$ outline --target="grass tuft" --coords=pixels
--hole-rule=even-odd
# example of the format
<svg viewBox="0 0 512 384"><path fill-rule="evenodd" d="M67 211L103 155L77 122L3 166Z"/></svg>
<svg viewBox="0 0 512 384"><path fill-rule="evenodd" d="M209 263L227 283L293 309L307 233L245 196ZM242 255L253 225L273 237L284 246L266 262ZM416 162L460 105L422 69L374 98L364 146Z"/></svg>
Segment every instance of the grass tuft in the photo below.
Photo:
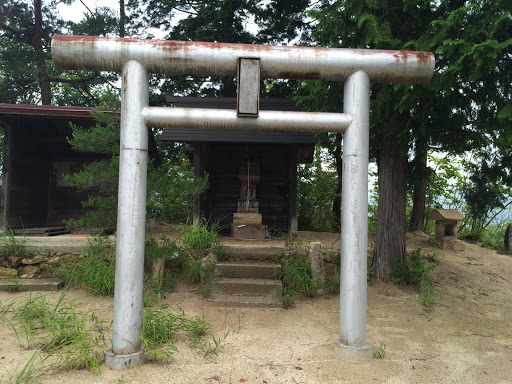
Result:
<svg viewBox="0 0 512 384"><path fill-rule="evenodd" d="M77 262L73 262L69 263L63 262L57 272L58 276L64 279L67 284L72 284L79 287L89 289L98 294L110 296L113 296L115 283L115 246L112 240L107 237L96 237L88 241L88 247L83 257Z"/></svg>
<svg viewBox="0 0 512 384"><path fill-rule="evenodd" d="M199 225L191 226L188 230L182 233L182 241L185 254L186 268L189 278L193 281L199 282L201 286L201 292L204 297L208 297L210 293L214 275L217 259L216 254L222 254L220 237L218 224L215 223L209 226L205 221ZM207 259L204 259L210 254L215 255Z"/></svg>
<svg viewBox="0 0 512 384"><path fill-rule="evenodd" d="M29 256L33 254L33 250L27 245L27 241L26 237L22 236L15 236L13 231L9 229L3 233L0 245L0 256L5 259L11 256L18 257L25 256Z"/></svg>
<svg viewBox="0 0 512 384"><path fill-rule="evenodd" d="M280 294L283 303L283 307L288 308L293 306L296 297L313 297L319 287L319 282L312 278L311 266L308 254L309 251L305 243L292 239L286 241L287 250L284 255L280 256L278 261L281 263L281 274L282 286Z"/></svg>
<svg viewBox="0 0 512 384"><path fill-rule="evenodd" d="M433 309L436 301L436 293L435 286L429 273L436 268L438 264L434 263L427 266L422 259L424 258L421 254L421 249L419 248L408 254L406 261L398 260L395 267L395 276L393 279L394 282L399 284L403 283L417 286L419 291L419 301L429 310ZM430 257L427 257L428 260L434 260Z"/></svg>

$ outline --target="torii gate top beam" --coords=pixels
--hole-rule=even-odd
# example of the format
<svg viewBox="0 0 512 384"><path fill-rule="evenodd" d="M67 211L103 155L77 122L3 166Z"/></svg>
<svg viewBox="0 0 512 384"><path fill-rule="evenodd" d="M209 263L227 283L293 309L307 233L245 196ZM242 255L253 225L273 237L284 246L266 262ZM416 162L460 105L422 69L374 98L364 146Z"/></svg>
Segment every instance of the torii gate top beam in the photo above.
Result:
<svg viewBox="0 0 512 384"><path fill-rule="evenodd" d="M237 76L237 57L260 57L261 78L307 79L312 80L343 81L357 70L362 70L368 74L371 82L406 83L426 83L432 78L435 62L433 53L407 51L331 48L272 46L241 44L182 41L152 40L82 36L55 35L52 40L52 58L58 68L106 71L121 71L124 64L130 60L134 60L140 63L151 73L162 73L207 76Z"/></svg>

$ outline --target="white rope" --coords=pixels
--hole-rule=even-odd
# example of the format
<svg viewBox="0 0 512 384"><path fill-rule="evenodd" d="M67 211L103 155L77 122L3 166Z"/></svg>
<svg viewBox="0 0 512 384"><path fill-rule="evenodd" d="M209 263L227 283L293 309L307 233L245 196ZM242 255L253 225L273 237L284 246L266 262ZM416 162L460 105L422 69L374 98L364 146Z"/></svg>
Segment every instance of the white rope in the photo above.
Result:
<svg viewBox="0 0 512 384"><path fill-rule="evenodd" d="M247 168L247 185L246 202L246 209L249 209L249 201L250 185L249 181L250 173L249 169L250 167L250 157L248 157Z"/></svg>

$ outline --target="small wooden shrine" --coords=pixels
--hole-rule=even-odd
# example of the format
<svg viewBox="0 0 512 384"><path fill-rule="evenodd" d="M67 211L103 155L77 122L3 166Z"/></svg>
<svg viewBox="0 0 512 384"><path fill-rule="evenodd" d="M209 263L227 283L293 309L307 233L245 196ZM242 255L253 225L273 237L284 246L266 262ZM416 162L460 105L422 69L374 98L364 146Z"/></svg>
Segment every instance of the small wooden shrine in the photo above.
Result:
<svg viewBox="0 0 512 384"><path fill-rule="evenodd" d="M160 137L161 141L185 142L194 166L195 176L202 177L208 173L209 189L194 201L194 219L197 223L202 217L218 222L225 233L229 233L238 238L262 239L270 235L297 231L297 164L312 162L316 140L312 133L304 132L276 132L187 129L164 129ZM236 109L236 98L217 98L167 97L167 101L179 107L214 108ZM260 105L261 110L296 110L301 109L290 99L269 99L261 98Z"/></svg>

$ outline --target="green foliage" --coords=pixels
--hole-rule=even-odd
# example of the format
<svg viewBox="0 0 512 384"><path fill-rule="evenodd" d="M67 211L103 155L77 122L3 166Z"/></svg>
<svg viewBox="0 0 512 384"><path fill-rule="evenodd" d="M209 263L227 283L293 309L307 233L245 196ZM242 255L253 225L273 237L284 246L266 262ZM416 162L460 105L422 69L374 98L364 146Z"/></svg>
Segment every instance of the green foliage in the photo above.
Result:
<svg viewBox="0 0 512 384"><path fill-rule="evenodd" d="M36 347L45 354L39 364L54 356L55 366L64 369L89 369L99 373L101 362L106 345L106 340L104 334L104 327L105 321L99 318L95 312L79 312L75 303L64 301L65 291L63 291L55 305L50 304L43 295L39 294L19 301L10 303L7 310L3 312L2 320L8 324L18 337L20 343L28 348ZM34 359L30 366L26 364L19 377L29 377L36 373L35 366L38 353L33 355Z"/></svg>
<svg viewBox="0 0 512 384"><path fill-rule="evenodd" d="M110 10L103 8L97 8L93 14L87 14L80 23L71 23L62 19L59 14L57 4L70 3L70 0L56 2L52 1L5 0L0 3L0 47L0 102L15 103L65 105L95 105L101 98L105 88L104 84L110 82L114 83L120 75L113 73L98 73L83 71L64 71L56 68L51 59L50 49L52 36L56 34L74 34L97 35L102 32L97 28L98 24L91 23L91 19L102 20L103 35L114 32L117 23ZM43 87L48 89L47 93L40 91ZM42 21L42 25L36 22L39 17ZM38 2L42 7L37 7Z"/></svg>
<svg viewBox="0 0 512 384"><path fill-rule="evenodd" d="M193 210L193 198L206 190L208 186L208 176L206 173L203 178L195 178L191 164L185 156L180 155L180 157L172 162L168 161L157 168L151 168L148 174L147 211L148 217L158 219L170 223L185 223L190 220Z"/></svg>
<svg viewBox="0 0 512 384"><path fill-rule="evenodd" d="M337 196L336 190L337 186L337 174L335 168L333 171L332 161L328 155L317 144L313 163L300 165L297 170L298 178L297 192L298 212L298 226L299 230L308 231L320 231L333 232L337 227L337 223L333 208L334 201Z"/></svg>
<svg viewBox="0 0 512 384"><path fill-rule="evenodd" d="M340 272L340 267L337 263L334 267L334 272L332 276L332 279L327 279L325 283L325 289L327 293L338 294L340 291L340 282L341 277Z"/></svg>
<svg viewBox="0 0 512 384"><path fill-rule="evenodd" d="M96 237L88 241L88 248L78 262L63 260L61 267L57 270L57 274L65 280L67 284L72 284L76 286L89 289L98 294L113 296L115 285L115 245L112 240L107 237ZM165 272L164 277L164 281L159 281L155 284L148 280L145 286L146 291L151 290L159 297L163 291L172 290L176 282L176 273L180 266L180 261L183 256L183 252L175 243L164 237L160 245L154 238L150 238L145 241L145 269L149 268L154 261L162 258L171 266Z"/></svg>
<svg viewBox="0 0 512 384"><path fill-rule="evenodd" d="M155 260L162 259L166 261L179 263L179 259L183 257L183 251L176 243L172 241L164 235L159 243L155 238L151 237L145 240L145 267L150 266Z"/></svg>
<svg viewBox="0 0 512 384"><path fill-rule="evenodd" d="M27 239L23 236L15 236L13 231L9 229L3 233L0 245L0 257L6 258L10 256L16 256L14 257L25 256L29 256L33 254L33 252L27 244Z"/></svg>
<svg viewBox="0 0 512 384"><path fill-rule="evenodd" d="M435 303L436 298L435 287L431 277L430 272L436 268L437 264L434 263L426 266L424 261L422 260L421 249L418 249L408 254L407 260L405 261L398 259L395 267L393 282L400 284L410 284L418 287L419 293L419 300L427 309L431 310Z"/></svg>
<svg viewBox="0 0 512 384"><path fill-rule="evenodd" d="M65 300L66 291L63 291L56 304L49 303L43 295L39 294L20 300L13 301L1 308L0 319L12 329L23 348L38 348L17 376L16 383L29 383L44 373L64 369L87 369L100 374L100 369L107 346L105 335L107 322L99 317L94 310L86 312L78 310L76 302ZM217 353L223 346L223 340L228 336L229 331L222 338L213 336L213 343L204 338L212 333L209 324L200 316L187 316L181 308L175 315L165 306L144 308L141 340L145 350L145 358L149 360L172 358L172 354L177 351L176 344L182 340L187 340L191 346L199 348L205 356Z"/></svg>
<svg viewBox="0 0 512 384"><path fill-rule="evenodd" d="M375 353L374 356L378 359L383 359L385 358L385 354L386 346L385 344L381 342L379 348Z"/></svg>
<svg viewBox="0 0 512 384"><path fill-rule="evenodd" d="M282 288L280 294L284 307L288 308L293 305L297 297L313 297L319 287L319 283L312 278L310 261L306 244L295 240L289 239L287 242L287 250L284 255L280 256L279 261L281 265L281 272Z"/></svg>
<svg viewBox="0 0 512 384"><path fill-rule="evenodd" d="M145 358L151 360L161 360L165 358L172 358L172 354L178 350L175 344L179 341L179 337L183 337L189 341L190 345L200 347L201 350L205 351L205 345L202 338L211 332L210 327L202 317L197 316L191 317L187 316L180 307L178 314L174 314L168 309L168 305L158 307L145 308L143 314L142 334L141 339L145 347ZM219 344L218 348L222 347Z"/></svg>
<svg viewBox="0 0 512 384"><path fill-rule="evenodd" d="M96 125L90 129L73 126L72 136L67 140L75 151L100 154L103 158L85 165L83 171L67 176L67 180L80 191L90 192L87 200L83 202L83 206L91 210L83 219L69 220L67 224L68 228L73 230L83 227L102 229L105 233L114 233L117 222L117 206L119 163L119 117L107 112L94 111ZM157 168L150 162L148 167L147 186L147 216L169 222L185 223L190 217L193 209L193 197L201 193L207 188L208 178L196 179L193 174L193 169L181 152L175 162L167 161Z"/></svg>
<svg viewBox="0 0 512 384"><path fill-rule="evenodd" d="M413 50L434 52L436 56L436 70L429 85L404 85L372 84L372 117L370 121L370 157L376 159L385 151L382 138L392 139L404 157L415 145L458 154L471 151L475 158L481 159L471 171L470 188L466 194L473 206L469 217L479 226L478 219L485 216L485 206L495 208L500 192L497 186L512 186L511 155L509 150L512 138L510 126L510 103L512 92L512 66L510 60L512 41L509 33L512 23L509 4L503 1L482 1L478 0L463 2L450 1L436 2L426 1L416 2L355 0L333 1L324 0L313 3L308 14L314 21L309 38L315 45L332 47ZM299 90L300 99L310 111L342 111L343 84L315 81L302 81ZM397 212L397 223L407 212ZM421 175L410 178L416 184ZM396 199L397 193L389 193L390 198ZM420 170L411 167L411 173ZM486 202L486 193L490 198ZM390 242L394 239L381 240Z"/></svg>
<svg viewBox="0 0 512 384"><path fill-rule="evenodd" d="M159 241L152 237L146 239L145 244L145 255L144 264L146 273L144 288L144 305L149 306L154 302L164 297L165 293L174 290L177 280L177 276L181 269L181 263L184 258L184 254L183 250L167 237L163 236L161 240ZM152 265L160 260L163 271L162 275L153 276Z"/></svg>
<svg viewBox="0 0 512 384"><path fill-rule="evenodd" d="M191 226L183 232L181 238L186 256L186 267L189 276L192 281L200 282L201 292L204 297L208 297L210 293L214 275L217 258L216 255L221 252L221 243L219 235L219 228L217 222L210 225L205 221L197 225ZM216 256L207 260L202 260L210 253Z"/></svg>
<svg viewBox="0 0 512 384"><path fill-rule="evenodd" d="M115 272L115 244L107 237L96 237L88 241L88 248L78 262L74 261L63 261L60 268L57 270L57 274L64 279L67 284L72 284L76 286L89 289L98 294L113 296L114 292Z"/></svg>
<svg viewBox="0 0 512 384"><path fill-rule="evenodd" d="M502 249L504 232L512 216L511 210L512 204L512 190L502 185L492 186L492 181L486 187L476 188L471 179L475 165L469 155L464 157L436 154L429 152L428 157L431 170L427 178L425 224L425 233L434 236L434 222L427 219L434 208L458 209L465 218L459 225L459 238L476 241L481 241L486 246L497 249ZM467 198L467 193L471 189L474 200ZM474 199L480 200L479 204Z"/></svg>
<svg viewBox="0 0 512 384"><path fill-rule="evenodd" d="M218 223L209 224L204 220L199 224L190 226L183 231L181 239L185 250L202 251L203 257L207 251L212 249L215 250L220 244L219 227Z"/></svg>
<svg viewBox="0 0 512 384"><path fill-rule="evenodd" d="M15 383L18 384L27 384L35 382L37 378L45 373L45 369L39 366L41 364L41 360L40 351L35 351L24 366L16 378Z"/></svg>

